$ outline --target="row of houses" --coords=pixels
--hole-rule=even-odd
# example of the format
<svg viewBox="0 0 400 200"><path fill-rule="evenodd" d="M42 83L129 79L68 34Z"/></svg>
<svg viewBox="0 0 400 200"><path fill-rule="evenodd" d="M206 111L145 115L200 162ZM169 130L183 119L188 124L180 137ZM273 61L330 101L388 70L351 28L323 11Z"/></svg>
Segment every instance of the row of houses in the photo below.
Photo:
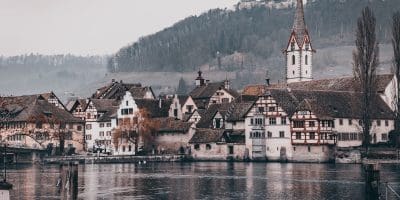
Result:
<svg viewBox="0 0 400 200"><path fill-rule="evenodd" d="M265 84L246 86L240 93L232 89L229 80L218 82L211 82L205 79L200 70L194 82L196 87L186 95L165 95L157 97L150 86L143 86L139 83L126 83L113 80L108 84L98 89L88 98L72 100L65 105L52 93L13 97L0 97L0 139L10 145L26 148L38 148L47 149L53 153L102 153L116 155L159 154L184 154L198 160L260 160L326 162L332 159L337 148L359 147L362 143L362 93L355 78L351 77L318 80L314 80L312 74L312 57L315 52L304 19L303 1L297 0L294 23L284 54L286 58L286 84L271 84L268 77ZM398 96L397 79L392 74L377 75L376 92L372 95L370 141L374 144L387 142L389 134L394 128L394 113L396 109Z"/></svg>
<svg viewBox="0 0 400 200"><path fill-rule="evenodd" d="M331 159L337 147L356 147L361 145L362 141L361 103L362 95L355 86L353 78L328 79L303 82L302 83L249 85L240 93L232 90L228 80L212 83L204 79L200 71L195 81L196 87L187 95L168 95L156 98L151 87L114 81L98 90L89 98L72 100L65 105L52 93L22 96L0 97L0 132L2 140L13 146L31 148L39 148L62 147L66 151L73 147L77 153L96 152L114 155L135 155L139 153L156 154L185 154L196 159L219 160L233 159L242 160L309 161L323 162ZM394 113L397 81L393 75L378 75L379 82L377 92L373 98L371 136L371 143L388 142L388 133L394 129Z"/></svg>

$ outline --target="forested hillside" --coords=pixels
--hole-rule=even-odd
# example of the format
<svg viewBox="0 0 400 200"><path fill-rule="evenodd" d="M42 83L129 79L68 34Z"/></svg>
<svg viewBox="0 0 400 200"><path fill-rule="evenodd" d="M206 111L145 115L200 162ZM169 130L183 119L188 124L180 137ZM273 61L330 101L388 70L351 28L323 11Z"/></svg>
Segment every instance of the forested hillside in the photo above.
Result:
<svg viewBox="0 0 400 200"><path fill-rule="evenodd" d="M112 72L151 71L177 71L182 72L196 70L199 66L210 63L216 63L220 67L222 58L237 52L244 53L256 60L265 60L279 55L286 44L290 33L294 12L293 8L283 9L271 9L263 7L255 7L248 9L224 10L218 9L210 11L199 16L189 17L155 34L141 38L136 42L120 49L108 62L108 70ZM335 46L350 45L354 44L354 33L356 21L362 8L368 5L373 8L377 19L379 39L382 44L390 41L390 30L391 16L394 11L400 8L400 0L321 0L313 2L308 2L306 8L306 21L313 40L314 47L318 49ZM238 68L248 68L250 64L238 61L224 66L224 70L234 71Z"/></svg>

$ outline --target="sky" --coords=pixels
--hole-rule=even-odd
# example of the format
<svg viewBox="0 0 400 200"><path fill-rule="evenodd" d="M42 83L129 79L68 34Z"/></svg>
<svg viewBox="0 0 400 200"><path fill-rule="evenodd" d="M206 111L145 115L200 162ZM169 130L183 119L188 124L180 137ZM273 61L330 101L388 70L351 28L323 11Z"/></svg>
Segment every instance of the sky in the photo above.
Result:
<svg viewBox="0 0 400 200"><path fill-rule="evenodd" d="M141 37L154 33L172 25L180 20L192 15L198 15L212 8L232 8L239 0L115 0L0 0L0 55L8 56L31 53L36 53L49 55L56 54L93 55L113 54L120 48L136 41Z"/></svg>

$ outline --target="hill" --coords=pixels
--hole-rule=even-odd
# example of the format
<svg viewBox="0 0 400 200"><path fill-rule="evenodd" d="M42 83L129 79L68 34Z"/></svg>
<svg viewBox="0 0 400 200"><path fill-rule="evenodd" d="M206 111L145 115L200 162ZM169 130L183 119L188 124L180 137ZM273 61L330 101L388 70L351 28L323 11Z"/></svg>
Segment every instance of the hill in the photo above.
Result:
<svg viewBox="0 0 400 200"><path fill-rule="evenodd" d="M286 44L290 33L294 13L293 8L274 9L263 6L257 6L246 9L224 10L218 9L212 10L199 16L191 16L155 34L144 37L132 44L121 48L109 61L107 66L110 72L154 71L174 71L178 72L193 71L204 65L210 65L219 69L234 71L243 68L248 68L255 65L266 66L271 63L265 61L277 58ZM400 1L396 0L327 0L308 2L306 8L306 22L313 41L313 45L317 50L322 48L349 45L354 45L354 32L356 25L356 20L362 8L368 5L373 8L377 19L378 29L378 35L382 44L390 41L390 32L391 16L394 11L400 7ZM220 61L226 57L230 57L238 53L245 54L255 62L251 63L241 60L224 66ZM274 64L279 64L277 60Z"/></svg>

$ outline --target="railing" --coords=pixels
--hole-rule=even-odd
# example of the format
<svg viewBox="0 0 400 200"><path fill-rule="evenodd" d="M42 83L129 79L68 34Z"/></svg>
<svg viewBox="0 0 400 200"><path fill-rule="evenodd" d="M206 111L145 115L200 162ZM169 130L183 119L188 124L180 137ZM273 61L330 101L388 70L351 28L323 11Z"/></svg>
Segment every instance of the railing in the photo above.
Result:
<svg viewBox="0 0 400 200"><path fill-rule="evenodd" d="M400 194L397 192L396 191L389 183L386 183L384 184L385 188L385 198L384 198L385 200L392 199L400 199Z"/></svg>

